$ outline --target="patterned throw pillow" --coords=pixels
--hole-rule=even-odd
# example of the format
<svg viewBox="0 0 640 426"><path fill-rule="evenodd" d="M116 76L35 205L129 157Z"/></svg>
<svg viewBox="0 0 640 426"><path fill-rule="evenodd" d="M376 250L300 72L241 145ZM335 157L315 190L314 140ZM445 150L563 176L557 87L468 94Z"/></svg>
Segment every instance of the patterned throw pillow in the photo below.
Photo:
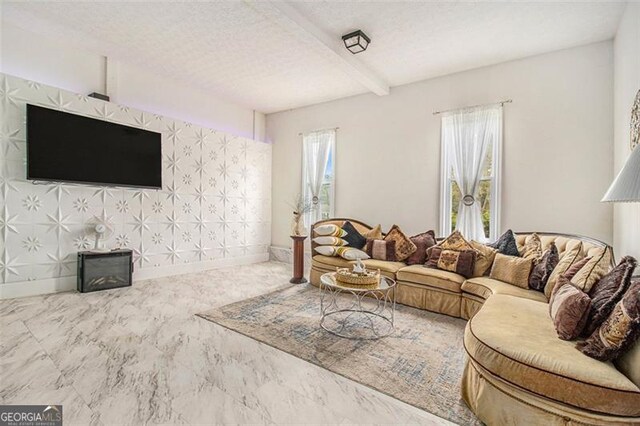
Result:
<svg viewBox="0 0 640 426"><path fill-rule="evenodd" d="M613 360L618 358L626 352L637 340L640 335L640 281L634 281L627 290L622 299L617 303L609 316L597 330L595 330L587 340L577 344L577 348L585 354L593 358L603 361Z"/></svg>
<svg viewBox="0 0 640 426"><path fill-rule="evenodd" d="M543 254L542 246L542 242L540 238L536 232L526 237L524 246L520 252L521 257L525 258L532 259L535 266L541 258Z"/></svg>
<svg viewBox="0 0 640 426"><path fill-rule="evenodd" d="M400 229L397 225L393 225L390 230L384 238L385 241L395 241L395 261L401 262L408 258L412 254L417 250L416 246Z"/></svg>
<svg viewBox="0 0 640 426"><path fill-rule="evenodd" d="M314 232L316 236L324 236L341 237L347 234L338 226L334 224L324 224L326 225L321 225L314 228Z"/></svg>
<svg viewBox="0 0 640 426"><path fill-rule="evenodd" d="M394 261L396 257L396 241L391 241L368 239L365 247L365 251L367 255L374 259L381 260L390 261Z"/></svg>
<svg viewBox="0 0 640 426"><path fill-rule="evenodd" d="M543 292L547 281L553 270L559 261L559 254L554 242L551 242L549 248L545 251L540 260L534 267L529 278L529 288L542 292Z"/></svg>
<svg viewBox="0 0 640 426"><path fill-rule="evenodd" d="M570 281L577 287L588 293L594 284L599 280L608 272L611 262L611 258L610 249L603 247L596 250L592 255L591 260L584 265L574 276Z"/></svg>
<svg viewBox="0 0 640 426"><path fill-rule="evenodd" d="M497 253L494 260L490 274L490 278L502 281L518 287L529 289L528 280L532 265L532 260L514 256L510 256Z"/></svg>
<svg viewBox="0 0 640 426"><path fill-rule="evenodd" d="M330 236L320 236L315 238L311 241L319 245L332 246L343 246L348 245L347 241L341 238Z"/></svg>
<svg viewBox="0 0 640 426"><path fill-rule="evenodd" d="M473 250L460 251L443 249L439 246L432 246L429 252L429 258L426 264L427 267L453 272L461 275L466 278L471 278L473 274L474 270L477 252Z"/></svg>
<svg viewBox="0 0 640 426"><path fill-rule="evenodd" d="M619 264L593 286L589 293L592 301L591 309L583 335L588 336L592 334L605 320L609 316L615 305L623 296L627 290L631 282L632 275L637 263L636 259L630 256L622 258Z"/></svg>
<svg viewBox="0 0 640 426"><path fill-rule="evenodd" d="M342 230L347 233L342 238L348 242L350 246L359 249L363 248L365 245L367 240L354 226L350 221L346 221L342 226Z"/></svg>
<svg viewBox="0 0 640 426"><path fill-rule="evenodd" d="M363 234L362 234L367 240L370 239L383 239L382 229L380 224L379 224L375 226L375 227L368 231Z"/></svg>
<svg viewBox="0 0 640 426"><path fill-rule="evenodd" d="M473 277L478 277L486 275L490 270L493 264L495 257L498 252L498 250L481 243L475 241L471 241L470 243L474 250L478 252L474 269Z"/></svg>
<svg viewBox="0 0 640 426"><path fill-rule="evenodd" d="M564 274L571 265L585 256L582 253L582 243L580 242L568 250L563 254L555 268L553 270L545 286L544 293L547 298L550 298L552 290L554 289L560 275Z"/></svg>
<svg viewBox="0 0 640 426"><path fill-rule="evenodd" d="M520 256L517 246L516 240L513 231L510 229L503 233L496 242L487 245L490 247L497 249L500 254L511 256Z"/></svg>
<svg viewBox="0 0 640 426"><path fill-rule="evenodd" d="M416 251L408 257L405 261L406 265L424 264L426 261L426 252L429 247L436 245L436 241L435 232L432 230L410 237L411 241L416 245Z"/></svg>
<svg viewBox="0 0 640 426"><path fill-rule="evenodd" d="M558 289L554 294L549 304L549 311L558 335L562 340L572 340L578 337L583 330L587 320L591 303L589 296L581 290L572 285L566 277L560 276L558 282Z"/></svg>
<svg viewBox="0 0 640 426"><path fill-rule="evenodd" d="M451 233L448 237L438 244L438 246L445 250L463 251L467 250L473 251L474 249L470 242L467 241L460 232L456 230Z"/></svg>

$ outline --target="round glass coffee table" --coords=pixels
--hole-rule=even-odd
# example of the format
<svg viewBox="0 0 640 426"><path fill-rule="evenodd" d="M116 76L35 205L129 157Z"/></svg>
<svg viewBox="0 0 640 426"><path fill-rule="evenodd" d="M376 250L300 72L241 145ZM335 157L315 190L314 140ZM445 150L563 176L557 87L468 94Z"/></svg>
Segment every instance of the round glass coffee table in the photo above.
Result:
<svg viewBox="0 0 640 426"><path fill-rule="evenodd" d="M377 339L388 336L394 332L395 300L395 280L381 276L378 286L365 288L357 286L350 286L336 281L335 272L322 274L319 287L321 307L321 317L320 324L323 329L337 336L352 339Z"/></svg>

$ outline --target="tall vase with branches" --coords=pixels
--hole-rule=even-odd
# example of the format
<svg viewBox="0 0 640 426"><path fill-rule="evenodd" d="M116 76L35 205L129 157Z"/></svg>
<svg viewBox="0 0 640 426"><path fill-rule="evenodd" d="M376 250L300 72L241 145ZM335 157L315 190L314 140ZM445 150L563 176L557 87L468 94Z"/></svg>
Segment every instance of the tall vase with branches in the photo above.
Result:
<svg viewBox="0 0 640 426"><path fill-rule="evenodd" d="M305 214L313 210L315 208L311 202L307 201L299 194L293 203L290 203L290 205L293 209L293 215L291 227L291 236L300 236L305 235L305 231L303 219Z"/></svg>

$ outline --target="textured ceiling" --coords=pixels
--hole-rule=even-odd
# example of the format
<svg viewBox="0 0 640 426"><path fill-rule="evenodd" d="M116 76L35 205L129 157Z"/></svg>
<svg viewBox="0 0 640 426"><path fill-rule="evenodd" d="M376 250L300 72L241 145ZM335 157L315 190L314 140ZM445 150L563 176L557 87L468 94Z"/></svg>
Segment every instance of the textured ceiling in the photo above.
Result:
<svg viewBox="0 0 640 426"><path fill-rule="evenodd" d="M362 84L348 75L316 47L309 45L310 37L261 14L259 10L243 2L221 2L4 2L4 19L50 37L73 41L99 53L116 59L149 67L162 74L185 82L254 109L268 113L368 92ZM613 38L625 4L617 2L521 2L507 3L485 2L335 2L315 1L292 3L296 9L318 27L339 40L340 35L360 27L372 38L370 49L355 57L370 70L392 86L555 50Z"/></svg>
<svg viewBox="0 0 640 426"><path fill-rule="evenodd" d="M614 36L625 5L617 2L431 2L394 3L382 2L346 2L342 3L319 1L301 3L297 6L301 12L328 32L339 34L351 29L360 28L372 38L372 46L358 58L393 86L551 51L609 39Z"/></svg>

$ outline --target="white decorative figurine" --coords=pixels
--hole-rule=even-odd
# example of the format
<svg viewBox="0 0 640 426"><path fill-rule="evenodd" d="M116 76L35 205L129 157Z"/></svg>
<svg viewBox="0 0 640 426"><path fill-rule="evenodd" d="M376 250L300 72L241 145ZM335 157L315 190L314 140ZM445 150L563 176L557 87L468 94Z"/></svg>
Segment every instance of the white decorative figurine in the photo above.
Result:
<svg viewBox="0 0 640 426"><path fill-rule="evenodd" d="M353 272L359 274L363 274L366 272L366 268L364 264L362 262L360 258L357 258L356 263L353 267Z"/></svg>

